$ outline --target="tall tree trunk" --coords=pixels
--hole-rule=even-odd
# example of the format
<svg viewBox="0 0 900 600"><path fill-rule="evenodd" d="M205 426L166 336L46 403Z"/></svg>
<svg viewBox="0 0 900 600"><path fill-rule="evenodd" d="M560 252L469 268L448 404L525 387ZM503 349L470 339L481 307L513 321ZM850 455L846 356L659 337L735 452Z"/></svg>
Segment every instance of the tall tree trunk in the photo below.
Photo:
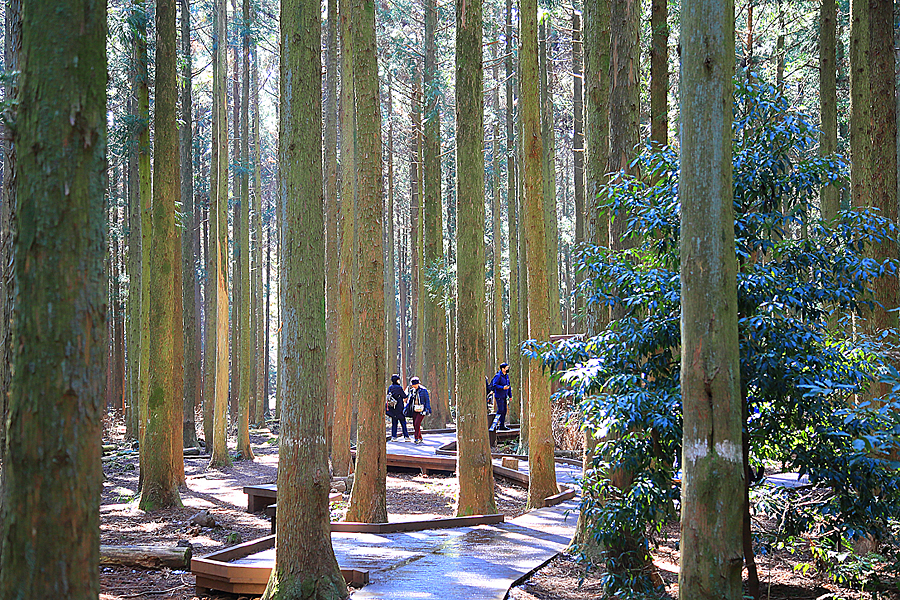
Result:
<svg viewBox="0 0 900 600"><path fill-rule="evenodd" d="M586 240L585 232L584 151L584 128L583 59L582 26L581 14L573 9L571 14L572 26L572 60L573 82L573 150L575 233L574 237L576 248L580 248ZM575 297L575 306L576 322L575 331L584 331L582 323L578 323L585 304L582 294L577 293ZM579 270L575 275L575 283L576 288L581 284L584 278Z"/></svg>
<svg viewBox="0 0 900 600"><path fill-rule="evenodd" d="M17 150L10 129L4 126L3 130L9 138L3 143L4 149L2 199L0 210L0 234L2 238L0 248L0 311L0 383L0 416L5 424L9 415L9 391L12 374L10 368L13 350L11 324L15 290L10 283L13 277L14 259L13 245L16 218L16 158ZM18 71L21 48L21 0L9 0L5 5L4 40L4 67L11 72ZM7 428L3 425L0 429L0 460L5 460ZM9 81L4 91L7 98L16 98L18 91L18 80ZM9 106L9 117L15 119L16 106ZM0 494L2 494L2 474L0 474Z"/></svg>
<svg viewBox="0 0 900 600"><path fill-rule="evenodd" d="M869 196L860 199L865 205L877 208L883 218L896 225L898 221L897 181L897 143L895 58L894 54L893 3L886 0L874 0L868 3L869 15L868 91L871 131L867 142L870 146L868 171L870 179L867 189ZM900 299L897 276L882 276L875 282L875 296L876 304L869 319L869 331L875 335L889 334L888 340L895 343L897 338L898 316L895 310ZM874 257L880 262L896 259L898 252L897 243L886 241L875 246ZM879 397L883 397L890 392L890 386L882 384L870 388L870 392Z"/></svg>
<svg viewBox="0 0 900 600"><path fill-rule="evenodd" d="M199 232L194 204L193 169L192 74L190 0L181 0L182 83L181 94L181 194L183 206L182 253L183 282L184 362L183 443L184 448L197 446L195 418L195 408L202 398L201 378L199 317L197 302L199 298L196 263L199 253Z"/></svg>
<svg viewBox="0 0 900 600"><path fill-rule="evenodd" d="M640 4L635 0L614 0L610 6L610 58L609 119L609 149L607 172L615 173L614 178L630 174L636 175L636 168L631 166L639 139L639 56ZM624 532L622 546L608 549L607 567L620 573L647 569L646 555L636 546L637 532ZM627 215L619 215L609 223L610 248L615 251L621 251L634 246L627 227ZM610 478L613 485L625 493L632 484L632 474L620 464L611 469ZM615 306L612 311L613 318L622 318L626 312L623 306Z"/></svg>
<svg viewBox="0 0 900 600"><path fill-rule="evenodd" d="M508 402L508 423L520 423L521 357L520 347L521 333L519 318L519 270L518 235L519 217L517 185L518 173L518 164L516 160L515 121L514 106L513 21L512 0L506 0L506 43L505 54L506 102L507 199L507 212L509 264L509 327L508 331L510 375L511 397Z"/></svg>
<svg viewBox="0 0 900 600"><path fill-rule="evenodd" d="M398 264L399 298L399 369L398 373L404 381L408 376L407 366L408 362L408 322L407 309L408 305L407 265L407 254L408 245L407 241L408 230L404 217L398 214L401 225L398 243Z"/></svg>
<svg viewBox="0 0 900 600"><path fill-rule="evenodd" d="M549 279L547 271L546 229L541 166L543 157L539 97L537 9L536 0L521 0L520 63L520 106L524 137L524 197L523 210L525 232L528 297L528 335L530 339L549 340L552 309L559 307L550 307ZM528 439L529 483L527 506L532 509L544 506L546 498L557 493L554 458L554 444L550 423L550 382L539 361L532 359L529 363Z"/></svg>
<svg viewBox="0 0 900 600"><path fill-rule="evenodd" d="M529 307L527 246L526 242L525 209L526 198L525 193L525 144L523 114L521 104L521 94L518 94L519 102L517 127L518 131L517 151L518 155L517 182L518 213L520 221L518 240L519 244L518 254L519 258L519 326L520 336L526 339L530 334L528 313ZM529 428L529 403L531 395L530 382L530 365L528 361L520 359L520 379L521 383L520 400L520 428L518 454L528 454ZM519 78L516 89L521 90L521 55L519 61ZM521 16L520 11L520 36L522 31Z"/></svg>
<svg viewBox="0 0 900 600"><path fill-rule="evenodd" d="M493 44L492 49L493 75L493 84L492 101L493 107L491 189L492 187L492 286L493 330L492 334L494 350L492 363L486 373L493 373L499 363L506 362L507 356L503 324L503 286L501 272L502 254L500 188L500 154L501 150L500 137L500 100L499 55L498 44ZM498 29L496 34L499 39L500 8L498 4L495 22Z"/></svg>
<svg viewBox="0 0 900 600"><path fill-rule="evenodd" d="M128 299L128 343L126 372L128 376L128 402L126 408L126 438L133 440L139 439L139 425L140 371L142 310L141 306L142 274L141 219L138 146L138 104L137 53L133 41L130 69L130 80L129 115L134 121L129 129L128 168L128 265L127 269L129 278Z"/></svg>
<svg viewBox="0 0 900 600"><path fill-rule="evenodd" d="M339 178L337 153L338 103L337 93L338 73L338 0L328 0L325 51L324 141L324 204L326 261L325 265L326 295L326 374L328 382L337 382L339 375L339 345L340 325L339 312L340 254L341 244L339 224L340 208L338 193ZM329 457L333 457L332 438L334 434L336 402L347 399L336 398L334 394L327 394L326 399L326 442ZM339 439L346 439L347 454L349 455L349 435L341 433ZM349 429L347 422L338 425ZM329 384L329 389L333 389L333 385Z"/></svg>
<svg viewBox="0 0 900 600"><path fill-rule="evenodd" d="M142 449L142 485L140 508L146 511L181 505L178 487L184 480L182 445L182 398L176 396L175 375L175 329L182 326L175 322L176 280L172 280L177 266L175 216L176 203L180 195L180 164L170 158L178 154L177 113L177 57L175 0L158 0L156 8L156 55L154 137L155 141L150 274L149 348L148 409L149 417Z"/></svg>
<svg viewBox="0 0 900 600"><path fill-rule="evenodd" d="M388 68L387 75L387 100L388 122L387 157L387 179L388 189L385 216L386 220L385 227L386 239L385 258L386 262L385 275L386 343L386 357L388 370L392 373L397 372L398 338L396 323L397 323L397 273L395 243L395 220L396 209L395 205L394 168L394 123L393 100L393 72Z"/></svg>
<svg viewBox="0 0 900 600"><path fill-rule="evenodd" d="M443 243L443 226L441 194L441 144L440 139L441 107L439 103L438 67L436 57L435 32L437 28L437 0L425 0L425 50L424 73L425 107L423 156L424 154L423 218L424 222L423 267L430 270L442 268L444 264ZM449 407L446 376L447 350L446 314L442 300L425 293L420 299L424 306L424 364L421 372L423 380L431 391L431 415L428 421L438 428L443 428L451 418Z"/></svg>
<svg viewBox="0 0 900 600"><path fill-rule="evenodd" d="M682 557L679 578L679 597L685 599L741 598L741 526L743 485L741 436L742 422L737 312L731 148L734 47L734 8L732 0L690 0L682 14L684 30L695 34L682 37L681 114L681 175L679 193L681 203L682 351L681 376L684 406L683 475L681 523Z"/></svg>
<svg viewBox="0 0 900 600"><path fill-rule="evenodd" d="M458 280L457 345L456 353L457 377L457 420L459 496L457 510L458 516L496 513L493 476L484 402L485 327L484 252L483 233L485 224L483 134L482 0L472 0L464 4L456 3L456 99L458 228L457 233Z"/></svg>
<svg viewBox="0 0 900 600"><path fill-rule="evenodd" d="M253 228L255 239L253 246L253 301L254 329L256 336L256 352L253 359L256 386L255 395L256 407L254 411L258 428L265 428L268 409L268 397L266 393L268 345L266 339L267 322L264 317L266 313L264 302L265 297L263 275L263 246L264 238L262 222L262 177L260 131L258 47L257 39L254 35L251 41L252 74L251 79L251 99L253 112L252 135L253 139L252 160L254 176L253 185ZM258 18L255 7L252 12L252 19Z"/></svg>
<svg viewBox="0 0 900 600"><path fill-rule="evenodd" d="M321 297L325 284L325 251L321 128L308 125L321 122L321 110L320 19L321 3L317 0L282 0L281 13L282 56L281 78L287 81L287 95L282 95L280 167L283 191L279 199L282 233L285 243L280 273L280 302L287 317L282 330L284 368L282 409L284 413L279 438L277 554L263 598L267 600L305 598L312 600L344 599L349 595L331 544L329 500L330 483L327 448L322 432L326 425L325 410L328 385L326 377L325 307Z"/></svg>
<svg viewBox="0 0 900 600"><path fill-rule="evenodd" d="M422 74L417 72L414 90L416 108L414 113L416 137L415 145L416 149L417 179L416 183L417 197L414 226L415 232L415 241L414 254L416 262L414 300L415 315L414 342L414 372L423 373L425 368L425 304L426 300L425 281L426 273L424 241L425 226L424 221L425 190L424 171L424 139L422 123L422 112L424 105L423 91L422 87L423 79Z"/></svg>
<svg viewBox="0 0 900 600"><path fill-rule="evenodd" d="M871 160L871 107L869 36L870 25L869 21L868 0L852 0L850 8L850 145L851 152L850 175L851 199L853 206L867 206L871 196L869 185L871 178L869 171Z"/></svg>
<svg viewBox="0 0 900 600"><path fill-rule="evenodd" d="M421 299L419 294L421 273L420 235L421 225L420 149L421 141L421 88L418 70L413 74L413 95L411 99L410 115L412 125L409 173L410 197L409 220L410 291L409 295L410 307L410 336L409 367L410 373L416 373L422 366L418 353L419 330L421 323L419 316L419 306Z"/></svg>
<svg viewBox="0 0 900 600"><path fill-rule="evenodd" d="M139 378L140 366L141 314L141 224L137 142L135 127L129 128L128 171L128 195L127 216L128 230L127 236L128 252L127 272L129 277L127 311L127 361L126 370L128 382L127 400L125 414L126 438L132 440L138 439L138 405L140 394ZM129 101L129 116L136 119L136 95L134 71L135 64L132 64L132 91Z"/></svg>
<svg viewBox="0 0 900 600"><path fill-rule="evenodd" d="M216 152L211 152L210 168L208 173L210 194L206 197L203 210L203 229L202 236L203 254L202 261L207 274L204 284L203 326L203 408L202 406L204 441L205 446L208 452L213 442L215 393L215 287L213 259L211 257L210 246L213 242L211 228L211 203L210 198L214 190L212 174L215 170ZM215 110L211 110L213 139L210 147L215 148Z"/></svg>
<svg viewBox="0 0 900 600"><path fill-rule="evenodd" d="M558 334L562 331L560 308L559 265L556 173L555 138L552 75L549 64L547 47L552 25L550 13L544 13L539 26L539 53L540 87L543 183L543 202L547 263L549 315L550 320L549 333Z"/></svg>
<svg viewBox="0 0 900 600"><path fill-rule="evenodd" d="M838 136L837 98L836 33L837 9L836 0L822 0L820 15L818 44L819 56L820 135L820 153L824 158L836 153ZM835 217L839 209L839 186L829 185L822 188L820 192L821 211L823 219L830 220Z"/></svg>
<svg viewBox="0 0 900 600"><path fill-rule="evenodd" d="M332 441L332 467L336 476L347 476L351 471L350 445L353 431L351 419L353 403L352 382L353 338L353 300L351 286L355 277L354 234L354 208L356 201L355 147L355 115L353 77L353 50L350 23L351 15L350 0L339 0L341 86L340 91L340 224L340 271L338 287L339 303L338 328L338 371L334 389L335 414Z"/></svg>
<svg viewBox="0 0 900 600"><path fill-rule="evenodd" d="M609 3L585 3L584 21L585 139L584 175L586 196L584 220L586 243L604 248L609 246L609 226L606 212L599 210L598 195L607 181L606 168L609 151L609 127L608 112L610 48L609 19ZM587 511L581 510L579 515L572 544L591 561L600 561L601 549L592 534L594 523ZM586 500L596 482L592 480L597 442L588 427L583 429L583 494ZM607 327L609 320L609 309L595 304L586 305L584 330L587 337L597 336ZM591 498L590 502L598 502L600 498Z"/></svg>
<svg viewBox="0 0 900 600"><path fill-rule="evenodd" d="M240 104L240 143L238 168L240 194L236 210L239 214L240 230L239 258L234 267L240 271L240 297L239 302L236 290L234 304L239 321L240 337L237 354L233 356L233 371L240 371L238 401L239 420L238 425L237 450L242 460L253 460L254 456L251 448L249 434L251 391L254 386L255 378L252 367L252 343L255 336L250 324L251 301L250 250L249 148L249 90L250 44L249 22L250 16L250 0L243 0L243 24L241 28L241 38L242 76L240 97L235 96L235 102Z"/></svg>
<svg viewBox="0 0 900 600"><path fill-rule="evenodd" d="M150 102L147 42L149 17L145 0L140 0L135 6L135 50L136 56L139 136L138 144L139 185L141 220L141 262L142 266L141 289L141 339L140 348L138 424L139 428L138 435L141 446L143 446L145 429L148 418L148 403L149 327L150 251L152 228L151 212L152 194L152 182L150 136ZM140 450L140 480L142 481L145 452Z"/></svg>
<svg viewBox="0 0 900 600"><path fill-rule="evenodd" d="M669 82L668 65L668 42L669 32L667 19L668 15L667 0L652 0L650 30L651 28L650 55L650 106L651 140L662 147L668 144L668 86Z"/></svg>
<svg viewBox="0 0 900 600"><path fill-rule="evenodd" d="M270 405L270 398L271 394L270 385L270 339L271 321L270 317L271 299L271 265L272 239L272 226L270 222L270 218L267 212L267 217L264 224L264 230L266 234L266 269L264 299L265 305L264 328L265 349L264 362L264 391L265 403L267 410Z"/></svg>
<svg viewBox="0 0 900 600"><path fill-rule="evenodd" d="M106 280L103 261L107 251L104 198L107 165L106 54L107 15L105 2L84 0L65 3L24 3L21 15L21 59L15 134L17 196L28 209L18 214L13 282L18 300L12 323L14 339L9 397L8 450L3 463L4 488L0 569L0 598L97 598L99 593L99 503L102 481L100 441L106 366Z"/></svg>
<svg viewBox="0 0 900 600"><path fill-rule="evenodd" d="M225 0L215 0L214 6L213 67L213 127L210 212L209 217L210 260L211 264L208 270L208 280L215 283L215 288L210 295L213 304L208 315L207 340L207 390L212 390L210 397L214 398L213 434L210 466L224 466L232 464L227 448L228 379L228 276L227 263L228 241L227 211L228 197L228 126L226 100L227 63L226 58L226 28L227 12Z"/></svg>
<svg viewBox="0 0 900 600"><path fill-rule="evenodd" d="M232 54L231 103L231 164L234 168L231 177L232 194L228 204L233 205L232 222L232 231L233 235L230 268L232 278L230 294L230 322L231 328L229 408L229 415L237 427L238 445L240 441L243 417L240 413L240 395L242 374L242 319L244 311L242 306L244 281L241 266L244 223L242 219L242 211L243 201L241 184L243 171L241 153L241 97L240 70L241 60L239 50L240 44L236 40L231 45ZM228 38L233 41L242 36L239 31L241 27L238 9L238 0L231 0L233 34Z"/></svg>
<svg viewBox="0 0 900 600"><path fill-rule="evenodd" d="M351 16L353 43L353 80L356 102L356 147L359 155L367 158L356 165L357 185L355 256L359 257L357 283L353 290L354 324L353 396L359 407L356 466L347 520L366 522L383 522L387 520L386 497L386 458L383 398L385 389L383 259L382 241L383 223L383 192L381 146L381 118L378 97L379 93L375 25L375 0L353 0Z"/></svg>
<svg viewBox="0 0 900 600"><path fill-rule="evenodd" d="M456 371L457 331L457 287L451 285L451 298L449 303L448 320L448 399L451 410L455 408L458 415L458 399L456 395L457 385ZM447 188L448 192L447 209L447 231L448 241L447 268L455 273L458 262L456 256L456 224L457 206L455 190L456 186L454 176L455 170L452 168L447 170Z"/></svg>

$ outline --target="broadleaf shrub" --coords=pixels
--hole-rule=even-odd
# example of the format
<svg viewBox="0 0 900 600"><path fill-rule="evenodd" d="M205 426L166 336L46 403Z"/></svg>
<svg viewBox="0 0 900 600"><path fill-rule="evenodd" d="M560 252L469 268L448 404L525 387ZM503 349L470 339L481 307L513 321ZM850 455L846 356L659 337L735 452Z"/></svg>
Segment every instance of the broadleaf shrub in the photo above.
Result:
<svg viewBox="0 0 900 600"><path fill-rule="evenodd" d="M769 86L736 82L733 135L734 208L741 375L751 462L776 461L808 477L811 484L829 490L794 523L797 534L883 537L900 510L900 481L888 456L897 439L900 378L887 361L895 331L873 340L862 334L859 324L875 304L870 290L879 276L897 276L898 260L873 260L873 245L897 240L897 227L873 210L843 211L831 223L821 220L815 204L821 186L840 182L847 167L839 156L817 157L816 130L807 116L792 108ZM586 474L582 509L593 517L595 539L607 550L628 546L622 536L638 534L637 546L648 553L652 531L663 524L679 496L678 478L682 431L680 373L679 159L670 148L645 151L638 160L643 178L617 177L601 192L602 207L611 219L626 219L635 247L621 251L585 246L577 257L586 280L581 291L590 309L615 308L616 319L594 336L551 344L532 340L524 345L525 354L539 360L567 385L560 393L579 401L584 425L601 439L593 471ZM654 587L642 573L606 576L607 592L625 597ZM878 404L857 405L857 397L877 378L891 383L893 391ZM609 473L627 471L631 483L623 491L609 484ZM607 563L621 558L609 554Z"/></svg>

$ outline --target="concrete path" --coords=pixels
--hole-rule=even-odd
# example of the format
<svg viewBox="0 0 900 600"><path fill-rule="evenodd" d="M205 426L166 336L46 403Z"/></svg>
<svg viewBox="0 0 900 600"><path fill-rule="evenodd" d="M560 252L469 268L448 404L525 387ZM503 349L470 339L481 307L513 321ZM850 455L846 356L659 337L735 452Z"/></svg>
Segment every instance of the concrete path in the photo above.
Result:
<svg viewBox="0 0 900 600"><path fill-rule="evenodd" d="M513 584L527 576L567 547L574 531L578 515L578 498L553 507L535 510L505 523L453 529L379 535L332 533L332 541L339 564L346 568L369 569L369 585L352 593L352 599L382 599L503 600ZM424 435L425 444L418 445L402 442L388 442L388 453L433 455L436 448L454 439L454 433ZM557 477L560 482L573 486L581 468L557 463ZM527 472L527 463L522 462L519 469Z"/></svg>

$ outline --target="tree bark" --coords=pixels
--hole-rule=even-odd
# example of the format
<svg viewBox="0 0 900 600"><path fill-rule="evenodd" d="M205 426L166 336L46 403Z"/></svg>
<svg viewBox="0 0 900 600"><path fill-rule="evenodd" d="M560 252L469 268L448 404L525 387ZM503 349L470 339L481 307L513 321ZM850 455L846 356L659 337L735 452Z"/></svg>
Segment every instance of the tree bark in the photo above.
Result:
<svg viewBox="0 0 900 600"><path fill-rule="evenodd" d="M572 26L572 60L573 82L573 155L575 231L574 241L577 249L586 241L585 228L584 153L584 115L582 22L581 14L573 9L571 14ZM585 304L582 294L576 294L575 299L575 312L578 316L583 312ZM575 274L575 284L576 288L581 284L584 278L580 271ZM583 323L581 327L576 326L576 331L583 330Z"/></svg>
<svg viewBox="0 0 900 600"><path fill-rule="evenodd" d="M106 51L107 14L105 1L84 0L65 3L26 2L21 13L21 55L16 126L13 143L17 149L16 176L17 197L27 210L18 211L13 285L18 299L12 322L14 340L9 395L8 444L3 466L2 556L0 560L0 598L97 598L99 593L99 506L102 478L100 447L107 354L106 296L108 283L103 265L107 250L104 196L106 189L107 150Z"/></svg>
<svg viewBox="0 0 900 600"><path fill-rule="evenodd" d="M141 294L142 286L141 205L138 149L139 139L137 122L139 89L136 39L133 39L130 72L131 94L129 98L129 114L135 123L129 130L128 169L128 267L129 285L127 309L128 313L127 352L128 400L126 408L126 438L134 440L139 439L139 401L141 393L140 380L142 321L142 309Z"/></svg>
<svg viewBox="0 0 900 600"><path fill-rule="evenodd" d="M678 597L686 599L741 598L741 523L743 482L741 433L742 427L737 311L731 149L734 48L734 7L732 1L692 0L682 13L684 30L695 34L682 37L681 132L681 174L679 193L681 202L682 354L681 378L684 413L682 508L681 515L682 555Z"/></svg>
<svg viewBox="0 0 900 600"><path fill-rule="evenodd" d="M822 0L820 15L818 44L819 60L820 131L820 153L824 158L833 154L837 151L838 130L837 103L836 32L837 11L836 0ZM839 209L839 196L840 190L837 185L829 185L822 188L820 192L821 212L823 219L830 221L835 217Z"/></svg>
<svg viewBox="0 0 900 600"><path fill-rule="evenodd" d="M355 147L355 116L352 55L352 40L350 32L350 0L340 0L339 8L341 81L339 114L340 128L340 273L338 286L339 304L338 327L338 371L334 389L335 414L332 441L332 465L335 476L348 476L351 471L350 447L352 432L351 416L353 403L352 384L353 336L353 301L351 289L355 278L354 233L354 208L356 201Z"/></svg>
<svg viewBox="0 0 900 600"><path fill-rule="evenodd" d="M501 81L499 77L499 44L492 44L493 81L492 102L493 106L491 186L492 192L492 217L491 221L492 257L492 315L493 361L486 372L492 374L500 363L507 361L506 343L504 334L503 283L501 274L502 254L500 184L500 154L501 150L500 137L500 93ZM499 30L500 10L497 6L496 24ZM496 34L499 39L499 31Z"/></svg>
<svg viewBox="0 0 900 600"><path fill-rule="evenodd" d="M245 25L241 27L242 68L241 93L234 101L240 105L240 143L238 167L239 171L239 203L236 209L236 222L240 222L240 244L235 246L239 249L235 267L240 273L240 299L236 289L234 302L236 317L239 321L240 337L237 353L233 356L233 370L240 370L238 401L238 425L237 450L242 460L253 460L254 456L250 444L249 432L251 396L255 381L252 364L252 345L255 335L251 327L250 317L251 309L250 242L249 152L249 92L250 40L249 35L250 5L249 0L243 0L243 21Z"/></svg>
<svg viewBox="0 0 900 600"><path fill-rule="evenodd" d="M239 31L240 23L238 0L231 0L232 20L232 32L227 34L232 55L231 88L231 128L230 132L231 148L231 164L234 168L231 177L231 185L232 193L229 199L229 205L233 206L232 219L232 235L230 263L231 280L229 317L231 330L230 341L230 358L229 415L237 429L238 445L240 441L243 417L240 413L240 395L242 374L242 340L244 333L242 326L242 319L244 310L242 306L244 281L241 266L244 223L241 212L243 201L241 185L242 180L241 131L241 99L240 68L241 62L237 38L242 37Z"/></svg>
<svg viewBox="0 0 900 600"><path fill-rule="evenodd" d="M196 262L199 256L199 230L194 203L193 174L193 157L192 70L190 0L181 0L182 83L181 94L181 194L183 205L182 253L183 269L183 286L182 290L184 331L184 369L183 448L198 446L195 419L195 408L202 398L201 375L199 313L198 307L199 297Z"/></svg>
<svg viewBox="0 0 900 600"><path fill-rule="evenodd" d="M394 163L394 117L393 94L393 72L388 68L387 75L387 91L388 128L387 151L387 179L388 189L385 216L386 243L385 254L386 266L385 270L386 330L386 357L388 369L391 373L398 373L397 292L397 280L396 243L395 237L396 215Z"/></svg>
<svg viewBox="0 0 900 600"><path fill-rule="evenodd" d="M873 0L868 3L870 32L869 51L869 100L871 120L869 183L868 190L870 194L866 205L878 208L882 217L894 224L898 223L896 138L897 132L895 96L896 92L893 18L893 2L886 0ZM875 296L876 304L872 316L873 332L897 331L899 314L894 310L898 305L898 278L894 276L879 277L875 285ZM875 247L875 258L880 262L896 259L898 252L897 244L886 240ZM875 393L880 396L891 391L890 387L883 385ZM896 335L891 335L890 339L896 342Z"/></svg>
<svg viewBox="0 0 900 600"><path fill-rule="evenodd" d="M209 219L210 255L211 264L208 273L209 281L215 282L215 288L210 295L212 306L207 318L209 324L207 328L207 387L214 399L213 435L210 466L226 466L232 464L227 448L228 388L228 272L227 268L228 236L227 215L228 193L228 126L226 104L226 82L227 72L226 49L226 28L227 12L225 0L215 0L214 6L213 67L213 146L210 190L211 194Z"/></svg>
<svg viewBox="0 0 900 600"><path fill-rule="evenodd" d="M423 218L424 222L423 267L427 269L444 268L443 240L443 216L441 197L441 147L440 136L441 112L435 37L437 25L437 0L425 0L425 50L424 73L425 106L423 146ZM432 412L428 423L442 429L451 420L447 392L448 388L446 378L447 352L446 314L442 300L426 294L419 299L424 305L424 363L422 371L422 379L430 390Z"/></svg>
<svg viewBox="0 0 900 600"><path fill-rule="evenodd" d="M669 32L667 19L668 15L667 0L652 0L650 26L651 32L650 55L650 106L651 140L660 146L665 146L668 142L668 86L669 82L668 65L668 42Z"/></svg>
<svg viewBox="0 0 900 600"><path fill-rule="evenodd" d="M496 513L491 459L484 402L485 327L484 252L483 233L485 224L483 134L482 1L474 0L456 6L456 72L457 190L458 212L457 245L458 270L456 376L459 497L456 513L460 516Z"/></svg>
<svg viewBox="0 0 900 600"><path fill-rule="evenodd" d="M516 160L516 153L514 103L514 72L513 59L514 53L512 0L506 0L506 46L505 51L506 103L507 177L507 211L509 266L509 326L508 333L511 397L508 407L508 423L518 423L522 420L519 400L521 396L521 332L519 320L520 305L519 298L519 238L518 233L519 219L517 179L519 166Z"/></svg>
<svg viewBox="0 0 900 600"><path fill-rule="evenodd" d="M524 149L524 217L527 272L529 339L549 340L551 320L551 311L547 265L545 212L542 196L543 187L541 170L542 146L539 102L537 7L536 0L521 0L520 63L521 90L520 101ZM539 361L533 360L529 362L528 440L529 482L527 505L531 509L544 506L546 498L557 493L554 458L554 444L550 424L550 382Z"/></svg>
<svg viewBox="0 0 900 600"><path fill-rule="evenodd" d="M176 253L175 207L180 194L180 163L169 158L179 153L176 122L177 108L177 57L175 0L158 0L156 8L156 55L154 133L154 175L150 272L149 348L148 413L144 442L141 447L142 461L142 484L140 508L146 511L181 505L178 486L184 481L182 435L182 398L175 395L175 328L182 325L175 322L175 298L176 280L172 278L177 266Z"/></svg>
<svg viewBox="0 0 900 600"><path fill-rule="evenodd" d="M543 202L547 263L548 294L550 325L549 333L558 334L562 332L562 323L560 307L559 268L557 201L556 160L553 97L553 78L549 64L547 47L552 25L550 13L544 13L539 25L539 49L540 93L542 149L543 186Z"/></svg>
<svg viewBox="0 0 900 600"><path fill-rule="evenodd" d="M264 234L262 224L262 177L260 132L258 42L255 36L251 39L251 58L252 64L251 87L251 99L253 110L252 135L253 139L252 160L254 175L252 196L253 200L252 228L255 236L252 258L253 288L253 312L255 323L253 328L256 335L256 352L253 359L255 382L255 423L260 428L265 427L268 410L268 397L266 393L268 354L266 310L264 304L265 296L263 274L263 250ZM258 18L255 7L252 11L252 20Z"/></svg>
<svg viewBox="0 0 900 600"><path fill-rule="evenodd" d="M0 329L0 412L0 416L6 424L9 413L9 391L12 374L10 370L11 359L13 350L11 324L15 290L10 283L13 277L14 260L13 245L15 230L17 204L16 199L16 155L17 151L10 127L4 126L3 131L10 137L3 145L5 150L3 165L2 207L0 207L0 233L2 240L0 259L0 300L2 306ZM6 4L4 28L4 65L7 70L13 72L18 70L21 50L21 0L9 0ZM6 449L7 427L0 427L0 460L4 460ZM7 98L15 98L18 92L18 81L13 79L6 87L4 91ZM11 105L8 110L10 118L15 119L16 107ZM0 494L2 494L2 474L0 474Z"/></svg>
<svg viewBox="0 0 900 600"><path fill-rule="evenodd" d="M338 0L328 0L325 49L324 143L324 204L326 262L325 266L326 288L326 373L328 382L337 382L339 375L339 347L340 325L339 313L340 253L341 246L340 231L340 204L338 194L339 175L337 154L338 148L338 87ZM334 434L336 403L340 400L329 393L326 397L326 441L329 456L334 458L332 440ZM349 435L346 435L346 455L349 462ZM346 475L347 463L344 462L342 475ZM340 423L339 427L349 428L347 423ZM344 440L344 434L339 432L338 439Z"/></svg>
<svg viewBox="0 0 900 600"><path fill-rule="evenodd" d="M135 4L134 22L136 31L135 42L137 81L138 125L139 129L138 150L139 185L141 221L141 330L139 378L138 433L140 443L143 447L146 424L149 417L148 410L149 322L149 295L151 274L150 255L152 228L151 210L152 200L150 121L150 102L147 42L149 17L146 6L146 0L141 0ZM141 472L140 478L142 482L145 453L141 451L139 460Z"/></svg>
<svg viewBox="0 0 900 600"><path fill-rule="evenodd" d="M359 262L353 291L354 325L353 396L359 410L358 423L356 468L347 520L363 522L383 522L387 520L386 497L386 456L384 418L385 361L384 350L384 293L383 280L384 258L382 246L383 218L383 192L381 146L381 124L375 27L375 0L353 0L351 16L353 75L357 114L356 147L358 155L366 158L356 163L357 185L357 200L355 214L356 237L353 248Z"/></svg>
<svg viewBox="0 0 900 600"><path fill-rule="evenodd" d="M192 555L192 548L183 546L170 547L146 545L136 546L122 546L100 545L99 550L99 565L113 565L151 569L167 568L184 570L189 569Z"/></svg>
<svg viewBox="0 0 900 600"><path fill-rule="evenodd" d="M283 247L279 298L285 317L282 331L283 385L281 389L283 416L279 438L277 554L263 598L267 600L303 598L325 600L348 598L348 592L331 545L329 500L330 482L327 448L324 437L326 400L325 307L321 297L325 284L325 253L321 127L308 126L322 121L321 90L320 2L316 0L282 0L281 13L282 56L281 78L288 83L282 96L280 165L283 192L279 199Z"/></svg>

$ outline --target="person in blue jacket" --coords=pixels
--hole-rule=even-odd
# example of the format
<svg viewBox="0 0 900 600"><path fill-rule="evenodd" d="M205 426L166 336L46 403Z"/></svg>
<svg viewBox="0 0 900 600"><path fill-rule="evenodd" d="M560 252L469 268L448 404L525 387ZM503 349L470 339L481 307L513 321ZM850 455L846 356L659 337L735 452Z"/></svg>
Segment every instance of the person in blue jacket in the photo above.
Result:
<svg viewBox="0 0 900 600"><path fill-rule="evenodd" d="M415 444L422 444L423 440L421 430L421 424L425 416L431 414L430 400L428 389L421 385L418 377L412 377L410 380L409 397L409 401L407 405L407 414L412 416L414 429L415 440Z"/></svg>
<svg viewBox="0 0 900 600"><path fill-rule="evenodd" d="M392 383L387 390L388 396L388 404L386 412L391 418L392 422L392 428L391 441L402 441L409 442L410 438L408 434L406 418L404 413L405 407L404 399L405 401L409 396L400 384L400 376L394 373L391 377ZM403 440L397 436L397 430L398 422L402 425Z"/></svg>
<svg viewBox="0 0 900 600"><path fill-rule="evenodd" d="M511 398L511 390L509 376L509 364L505 362L500 364L499 370L491 382L491 388L494 394L496 405L496 411L500 418L499 425L499 429L504 430L508 429L505 424L505 420L508 406L508 402Z"/></svg>

